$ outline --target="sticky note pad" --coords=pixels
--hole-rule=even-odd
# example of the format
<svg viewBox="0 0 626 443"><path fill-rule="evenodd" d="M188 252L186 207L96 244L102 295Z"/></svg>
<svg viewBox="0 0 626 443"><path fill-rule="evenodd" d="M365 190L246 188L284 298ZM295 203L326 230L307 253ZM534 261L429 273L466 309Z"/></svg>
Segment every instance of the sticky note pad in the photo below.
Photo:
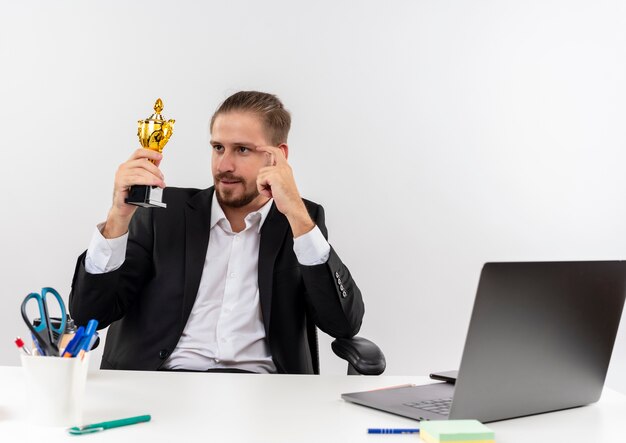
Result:
<svg viewBox="0 0 626 443"><path fill-rule="evenodd" d="M495 433L477 420L442 420L430 421L422 420L420 423L420 438L427 443L471 443L494 443L495 439Z"/></svg>

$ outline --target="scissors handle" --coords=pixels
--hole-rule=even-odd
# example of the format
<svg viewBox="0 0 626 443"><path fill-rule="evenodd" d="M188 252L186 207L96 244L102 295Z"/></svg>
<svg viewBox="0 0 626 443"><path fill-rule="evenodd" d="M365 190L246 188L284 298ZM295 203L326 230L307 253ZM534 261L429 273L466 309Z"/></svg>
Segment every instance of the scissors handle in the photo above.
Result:
<svg viewBox="0 0 626 443"><path fill-rule="evenodd" d="M50 287L43 287L41 296L43 300L43 304L45 311L45 316L48 328L51 336L51 340L56 344L60 340L62 335L65 331L66 324L67 320L66 310L65 305L62 298L56 290ZM54 328L53 324L50 320L50 317L48 309L47 298L48 293L52 293L56 299L59 305L61 312L61 322L58 328ZM52 330L57 333L57 338L55 341L52 334Z"/></svg>
<svg viewBox="0 0 626 443"><path fill-rule="evenodd" d="M21 305L21 314L25 323L31 332L39 348L44 351L45 355L54 355L54 349L50 340L47 328L47 321L44 314L43 300L38 293L31 293L26 296ZM40 314L41 319L39 325L35 326L34 324L28 316L26 309L28 302L32 299L36 300Z"/></svg>
<svg viewBox="0 0 626 443"><path fill-rule="evenodd" d="M67 319L65 304L57 291L49 287L43 287L41 295L37 293L31 293L27 295L22 303L21 308L22 317L41 347L47 355L59 356L59 350L57 344L65 330ZM61 312L61 322L57 329L54 327L50 320L47 298L48 293L52 293L59 305ZM31 299L35 299L38 305L40 316L40 320L39 324L35 326L28 316L26 309L27 304ZM55 339L53 332L57 332L57 338Z"/></svg>

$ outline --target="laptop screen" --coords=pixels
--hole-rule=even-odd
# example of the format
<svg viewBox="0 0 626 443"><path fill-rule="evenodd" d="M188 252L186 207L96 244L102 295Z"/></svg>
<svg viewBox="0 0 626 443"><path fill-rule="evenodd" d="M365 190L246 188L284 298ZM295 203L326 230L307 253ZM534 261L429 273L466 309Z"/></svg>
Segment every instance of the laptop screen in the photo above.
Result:
<svg viewBox="0 0 626 443"><path fill-rule="evenodd" d="M525 263L486 263L482 271L468 331L450 414L452 419L473 418L486 422L579 406L597 401L601 394L618 328L626 294L626 262L529 262Z"/></svg>

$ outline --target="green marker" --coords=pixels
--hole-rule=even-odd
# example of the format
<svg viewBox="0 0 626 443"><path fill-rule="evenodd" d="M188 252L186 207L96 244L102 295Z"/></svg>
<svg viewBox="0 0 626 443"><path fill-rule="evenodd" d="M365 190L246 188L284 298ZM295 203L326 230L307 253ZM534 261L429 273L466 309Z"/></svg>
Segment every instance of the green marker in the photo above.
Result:
<svg viewBox="0 0 626 443"><path fill-rule="evenodd" d="M76 435L88 434L102 431L113 428L135 424L143 422L147 422L151 420L151 415L143 415L139 416L133 417L110 421L69 428L68 429L69 434Z"/></svg>

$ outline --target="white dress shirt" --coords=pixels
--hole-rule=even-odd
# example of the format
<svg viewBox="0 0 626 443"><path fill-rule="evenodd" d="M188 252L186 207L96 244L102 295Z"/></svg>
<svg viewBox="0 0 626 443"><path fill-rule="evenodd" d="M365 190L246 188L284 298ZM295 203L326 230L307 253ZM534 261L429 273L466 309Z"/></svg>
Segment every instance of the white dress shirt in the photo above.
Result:
<svg viewBox="0 0 626 443"><path fill-rule="evenodd" d="M262 373L276 372L267 341L260 306L258 283L258 262L261 228L272 205L271 199L262 208L245 216L245 229L238 233L233 232L230 225L214 194L211 209L210 236L202 275L196 299L188 320L176 348L164 363L164 368L175 369L205 370L212 368L236 368ZM124 263L128 233L116 239L105 239L100 232L104 224L99 224L94 233L85 260L86 271L93 274L108 272L118 269ZM330 246L317 226L312 231L294 239L294 252L300 264L308 266L325 263L329 258Z"/></svg>

